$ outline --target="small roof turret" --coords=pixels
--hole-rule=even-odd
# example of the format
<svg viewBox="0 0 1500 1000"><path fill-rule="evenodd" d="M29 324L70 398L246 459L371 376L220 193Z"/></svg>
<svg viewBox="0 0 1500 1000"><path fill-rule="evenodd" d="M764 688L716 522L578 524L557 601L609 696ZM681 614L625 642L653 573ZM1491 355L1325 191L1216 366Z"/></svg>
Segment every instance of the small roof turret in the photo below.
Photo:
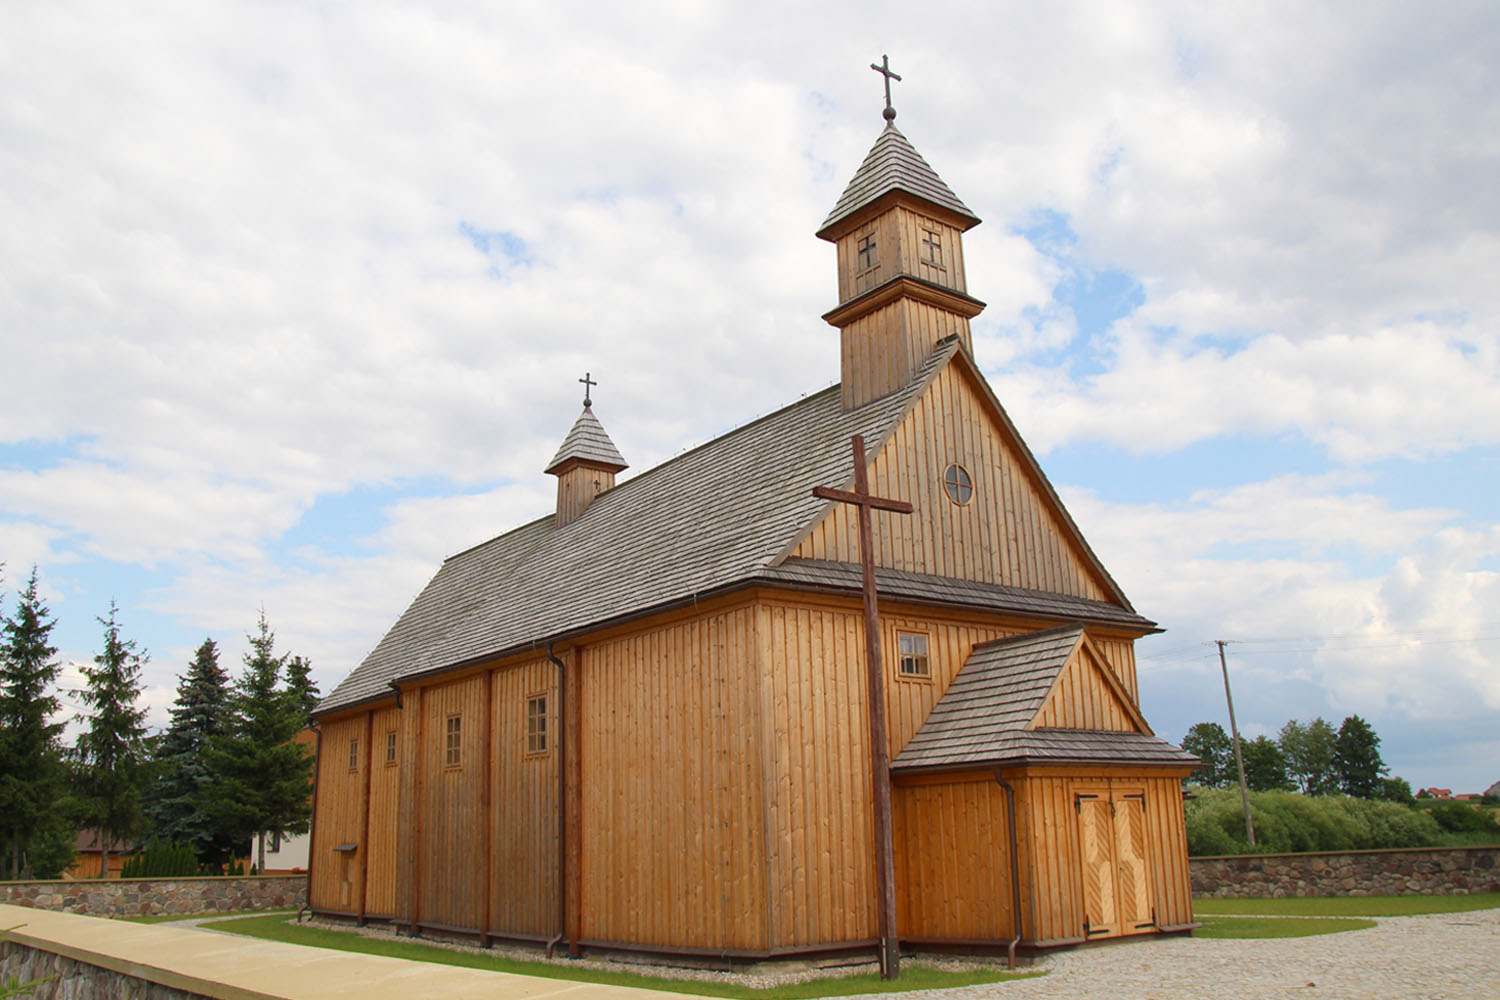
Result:
<svg viewBox="0 0 1500 1000"><path fill-rule="evenodd" d="M614 473L629 467L592 411L591 401L586 401L583 410L558 451L544 471L553 474L570 462L608 469Z"/></svg>

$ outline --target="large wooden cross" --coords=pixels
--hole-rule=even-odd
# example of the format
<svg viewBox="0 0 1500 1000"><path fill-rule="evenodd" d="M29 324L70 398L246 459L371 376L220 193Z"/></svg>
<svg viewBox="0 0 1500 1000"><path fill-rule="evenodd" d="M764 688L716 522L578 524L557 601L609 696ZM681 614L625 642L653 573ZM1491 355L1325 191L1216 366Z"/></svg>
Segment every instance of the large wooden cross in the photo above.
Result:
<svg viewBox="0 0 1500 1000"><path fill-rule="evenodd" d="M874 496L869 492L863 436L855 435L852 439L854 466L854 491L821 486L812 487L814 496L853 505L857 508L862 583L867 677L867 697L871 751L876 859L876 879L881 972L885 979L895 979L899 973L899 946L895 899L891 794L887 733L884 674L882 662L873 548L872 509L908 514L915 508L908 502Z"/></svg>

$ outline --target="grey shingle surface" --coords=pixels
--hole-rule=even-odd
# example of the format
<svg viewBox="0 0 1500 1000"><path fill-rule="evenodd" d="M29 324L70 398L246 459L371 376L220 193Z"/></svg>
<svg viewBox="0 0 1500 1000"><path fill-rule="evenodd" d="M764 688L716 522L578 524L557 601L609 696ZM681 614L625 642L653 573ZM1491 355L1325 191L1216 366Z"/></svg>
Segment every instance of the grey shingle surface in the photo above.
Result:
<svg viewBox="0 0 1500 1000"><path fill-rule="evenodd" d="M893 123L888 123L820 229L825 230L891 191L900 190L923 198L978 223L979 219L961 201L941 179Z"/></svg>
<svg viewBox="0 0 1500 1000"><path fill-rule="evenodd" d="M592 462L611 467L617 471L629 467L589 406L585 406L560 448L544 470L549 473L570 459L576 459Z"/></svg>
<svg viewBox="0 0 1500 1000"><path fill-rule="evenodd" d="M446 560L432 580L369 655L318 707L322 712L387 695L390 680L546 643L549 639L754 578L830 504L811 495L813 485L848 485L852 479L851 435L862 432L873 451L959 347L952 340L937 348L907 388L843 413L836 385L692 450L599 495L579 518L559 529L549 515Z"/></svg>
<svg viewBox="0 0 1500 1000"><path fill-rule="evenodd" d="M1066 595L877 567L877 587L881 598L904 598L917 601L1035 615L1047 619L1120 624L1152 628L1155 622L1114 604ZM756 576L768 582L818 588L857 589L861 586L860 567L856 564L797 558L788 558L779 566L764 570Z"/></svg>
<svg viewBox="0 0 1500 1000"><path fill-rule="evenodd" d="M891 767L897 772L1023 762L1114 762L1160 764L1194 763L1196 758L1157 738L1142 733L1048 728L1032 730L1025 729L1041 708L1047 693L1082 637L1080 625L1055 628L976 646L961 671Z"/></svg>

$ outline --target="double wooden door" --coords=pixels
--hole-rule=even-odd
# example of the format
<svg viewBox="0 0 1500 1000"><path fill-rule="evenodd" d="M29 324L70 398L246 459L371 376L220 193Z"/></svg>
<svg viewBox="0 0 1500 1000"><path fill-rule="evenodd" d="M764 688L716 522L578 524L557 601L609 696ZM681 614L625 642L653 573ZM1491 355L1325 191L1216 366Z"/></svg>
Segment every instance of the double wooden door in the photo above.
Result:
<svg viewBox="0 0 1500 1000"><path fill-rule="evenodd" d="M1147 831L1144 788L1137 787L1101 787L1075 789L1075 805L1079 826L1085 936L1090 939L1142 933L1155 929L1147 851Z"/></svg>

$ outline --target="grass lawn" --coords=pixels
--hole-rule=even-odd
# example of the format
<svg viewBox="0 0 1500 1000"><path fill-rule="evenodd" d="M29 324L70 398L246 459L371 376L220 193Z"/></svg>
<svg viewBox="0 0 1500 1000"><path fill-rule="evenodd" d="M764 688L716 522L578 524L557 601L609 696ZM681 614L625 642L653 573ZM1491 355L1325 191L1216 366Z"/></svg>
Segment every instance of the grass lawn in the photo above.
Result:
<svg viewBox="0 0 1500 1000"><path fill-rule="evenodd" d="M261 916L279 913L284 917L293 914L296 910L272 911L256 910L258 911L234 911L188 914L162 914L115 918L128 922L152 924L175 922L189 920L208 920L252 915Z"/></svg>
<svg viewBox="0 0 1500 1000"><path fill-rule="evenodd" d="M1204 938L1235 939L1284 938L1329 934L1372 927L1376 925L1374 920L1346 917L1305 918L1301 917L1244 917L1222 916L1200 918L1203 926L1194 932L1195 937Z"/></svg>
<svg viewBox="0 0 1500 1000"><path fill-rule="evenodd" d="M946 988L1035 976L988 970L947 972L904 962L900 978L892 983L882 980L876 972L759 989L718 982L669 978L514 959L495 954L479 954L431 945L412 940L362 936L354 933L289 924L285 913L214 921L204 927L275 941L515 974L715 996L767 1000L800 1000L806 998Z"/></svg>
<svg viewBox="0 0 1500 1000"><path fill-rule="evenodd" d="M1500 907L1500 892L1464 895L1335 897L1303 897L1272 899L1222 899L1194 898L1193 905L1195 915L1200 917L1223 914L1248 914L1274 916L1397 916L1458 912Z"/></svg>

